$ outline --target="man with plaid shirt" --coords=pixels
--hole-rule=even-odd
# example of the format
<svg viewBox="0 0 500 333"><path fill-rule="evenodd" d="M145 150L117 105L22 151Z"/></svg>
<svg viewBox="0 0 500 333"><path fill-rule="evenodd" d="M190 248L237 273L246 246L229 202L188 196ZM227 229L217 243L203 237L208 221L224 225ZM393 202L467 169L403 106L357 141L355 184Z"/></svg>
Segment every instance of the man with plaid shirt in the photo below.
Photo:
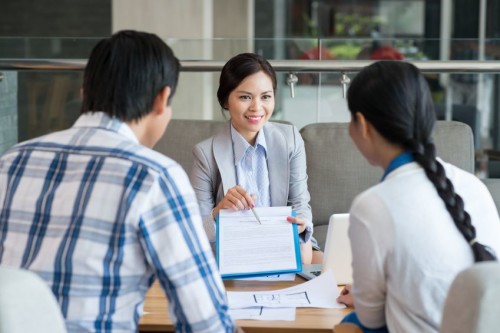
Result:
<svg viewBox="0 0 500 333"><path fill-rule="evenodd" d="M121 31L99 42L92 51L84 75L82 113L72 128L15 145L0 158L0 262L2 266L19 267L35 272L49 284L60 305L69 332L129 332L137 330L146 291L157 276L168 298L170 312L177 332L232 332L235 328L229 314L223 285L203 229L196 198L185 172L175 161L150 149L163 134L171 118L171 100L176 88L180 64L170 48L155 35L136 31Z"/></svg>

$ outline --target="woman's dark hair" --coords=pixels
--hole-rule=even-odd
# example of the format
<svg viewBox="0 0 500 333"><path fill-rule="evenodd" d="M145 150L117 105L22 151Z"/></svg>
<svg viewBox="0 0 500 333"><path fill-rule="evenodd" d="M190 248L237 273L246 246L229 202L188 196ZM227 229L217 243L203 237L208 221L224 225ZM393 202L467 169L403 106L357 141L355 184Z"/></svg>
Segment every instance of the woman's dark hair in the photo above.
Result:
<svg viewBox="0 0 500 333"><path fill-rule="evenodd" d="M432 133L436 121L433 103L426 80L414 65L398 61L379 61L366 67L353 79L348 91L347 100L349 109L353 116L358 112L364 116L386 140L412 152L416 162L420 164L424 169L428 178L433 184L444 203L456 226L467 242L471 245L476 262L497 259L490 249L476 241L476 231L471 222L470 216L464 209L463 199L455 192L453 184L446 176L443 166L436 158L435 146L432 140Z"/></svg>
<svg viewBox="0 0 500 333"><path fill-rule="evenodd" d="M83 84L83 98L81 113L102 111L123 121L136 121L150 112L155 98L160 91L167 86L172 90L168 102L169 104L176 89L179 74L180 64L170 48L156 35L149 33L128 30L115 33L109 38L101 40L92 50L85 70Z"/></svg>
<svg viewBox="0 0 500 333"><path fill-rule="evenodd" d="M219 103L223 109L227 109L227 104L228 98L231 92L247 77L258 72L262 71L268 75L271 79L274 91L276 91L277 81L275 71L266 59L257 54L251 53L242 53L233 57L226 63L222 69L219 81L219 87L217 93Z"/></svg>

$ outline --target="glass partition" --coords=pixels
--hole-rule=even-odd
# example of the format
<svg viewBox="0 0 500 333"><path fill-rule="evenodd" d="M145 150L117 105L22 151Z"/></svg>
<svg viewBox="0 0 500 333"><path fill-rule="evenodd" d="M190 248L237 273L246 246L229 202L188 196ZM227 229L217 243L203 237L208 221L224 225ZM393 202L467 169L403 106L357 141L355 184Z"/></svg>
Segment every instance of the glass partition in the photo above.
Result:
<svg viewBox="0 0 500 333"><path fill-rule="evenodd" d="M0 59L86 59L93 47L101 38L69 38L55 37L51 38L31 37L0 37Z"/></svg>
<svg viewBox="0 0 500 333"><path fill-rule="evenodd" d="M440 60L435 55L435 50L446 46L449 50L449 60L467 60L471 62L463 71L425 71L434 100L438 119L457 120L468 124L474 132L476 150L480 152L489 149L500 150L499 116L500 96L500 72L482 71L477 60L500 60L500 39L488 39L481 43L476 40L436 40L409 38L403 39L318 39L310 38L288 39L218 39L208 40L170 39L166 41L182 61L217 61L222 64L233 55L243 52L258 52L271 61L292 60L294 65L303 60L334 60L342 64L346 61L393 59L423 62ZM17 142L71 126L78 116L80 109L80 90L83 72L83 65L76 69L63 70L46 66L36 70L36 66L26 67L18 66L14 68L4 65L18 61L65 59L85 60L98 39L46 38L0 38L0 70L2 79L0 83L0 152ZM348 122L350 118L343 95L345 87L342 83L342 71L314 71L298 67L278 72L277 102L273 119L291 121L299 128L313 122ZM184 68L180 76L179 87L173 102L174 118L189 119L225 119L216 97L219 74L218 70L198 72ZM294 86L294 97L286 79L293 73L299 80ZM345 74L352 79L357 73L347 70Z"/></svg>

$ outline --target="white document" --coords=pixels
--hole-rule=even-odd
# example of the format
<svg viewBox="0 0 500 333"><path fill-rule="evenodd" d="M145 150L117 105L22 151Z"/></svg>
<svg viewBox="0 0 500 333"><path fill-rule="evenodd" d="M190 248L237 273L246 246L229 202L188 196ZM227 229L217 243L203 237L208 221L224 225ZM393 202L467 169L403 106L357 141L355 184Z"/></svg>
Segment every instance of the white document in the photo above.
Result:
<svg viewBox="0 0 500 333"><path fill-rule="evenodd" d="M260 306L262 307L255 307L236 309L229 309L229 313L231 317L235 320L241 319L264 320L272 320L293 321L295 320L296 308L270 308Z"/></svg>
<svg viewBox="0 0 500 333"><path fill-rule="evenodd" d="M345 305L337 303L336 299L339 295L336 282L332 271L328 270L316 278L293 287L271 291L245 292L236 292L228 291L227 293L229 308L243 308L259 306L278 308L283 307L306 307L329 308L345 308Z"/></svg>
<svg viewBox="0 0 500 333"><path fill-rule="evenodd" d="M220 272L223 278L234 277L245 277L265 274L267 275L296 272L301 270L300 247L296 227L285 219L292 214L291 207L259 207L254 209L260 217L261 223L257 221L251 210L238 211L222 210L219 213L217 229L217 259Z"/></svg>

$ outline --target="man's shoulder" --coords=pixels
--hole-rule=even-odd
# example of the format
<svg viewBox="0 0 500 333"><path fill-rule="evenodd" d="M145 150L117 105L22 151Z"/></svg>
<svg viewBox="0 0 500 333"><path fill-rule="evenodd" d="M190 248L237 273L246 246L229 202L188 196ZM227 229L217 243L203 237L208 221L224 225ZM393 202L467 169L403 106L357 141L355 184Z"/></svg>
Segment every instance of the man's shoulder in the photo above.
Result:
<svg viewBox="0 0 500 333"><path fill-rule="evenodd" d="M42 149L46 143L56 143L52 138L58 137L61 133L68 131L67 129L63 131L55 132L23 141L18 143L14 145L8 149L1 155L1 159L9 158L7 156L15 156L21 153L26 151L30 151L38 149Z"/></svg>
<svg viewBox="0 0 500 333"><path fill-rule="evenodd" d="M180 164L176 161L169 157L159 152L141 145L137 145L137 150L134 151L134 159L141 163L143 163L150 168L159 172L171 168L181 168Z"/></svg>
<svg viewBox="0 0 500 333"><path fill-rule="evenodd" d="M63 154L70 157L80 156L90 158L98 158L109 161L112 160L143 165L153 172L164 172L168 169L174 167L181 167L178 163L169 157L142 145L121 136L118 133L110 131L102 131L98 134L92 133L88 133L81 135L75 135L76 129L71 128L66 130L49 134L16 144L8 150L2 156L2 160L14 159L19 155L28 152L48 156L58 154Z"/></svg>
<svg viewBox="0 0 500 333"><path fill-rule="evenodd" d="M101 148L105 152L104 157L110 159L114 159L120 162L140 165L148 169L148 172L154 174L164 174L174 169L183 168L175 160L159 152L135 142L125 140L122 142L118 142L114 145L108 146L102 146L82 147L83 151L97 154L98 156Z"/></svg>

